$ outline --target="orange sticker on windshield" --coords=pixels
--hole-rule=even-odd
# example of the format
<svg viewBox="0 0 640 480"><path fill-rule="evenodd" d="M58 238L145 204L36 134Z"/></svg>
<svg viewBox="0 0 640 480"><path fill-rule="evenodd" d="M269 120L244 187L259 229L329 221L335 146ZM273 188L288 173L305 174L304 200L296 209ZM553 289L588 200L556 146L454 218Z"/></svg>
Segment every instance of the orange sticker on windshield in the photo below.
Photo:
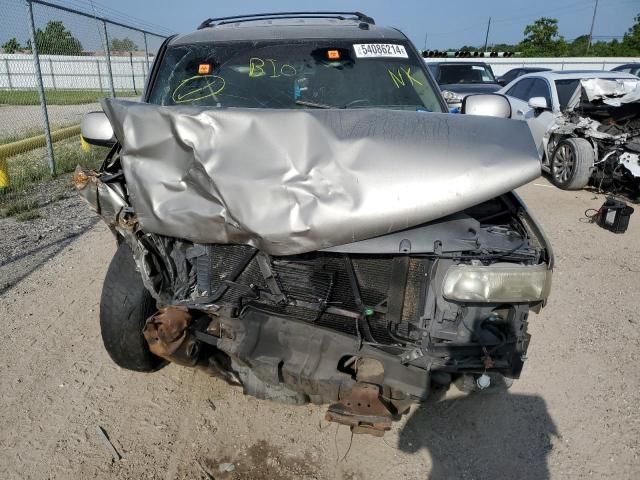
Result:
<svg viewBox="0 0 640 480"><path fill-rule="evenodd" d="M340 59L340 52L337 50L328 50L327 53L327 58L331 60L336 60Z"/></svg>
<svg viewBox="0 0 640 480"><path fill-rule="evenodd" d="M198 74L205 75L210 73L211 71L211 64L199 64L198 69Z"/></svg>

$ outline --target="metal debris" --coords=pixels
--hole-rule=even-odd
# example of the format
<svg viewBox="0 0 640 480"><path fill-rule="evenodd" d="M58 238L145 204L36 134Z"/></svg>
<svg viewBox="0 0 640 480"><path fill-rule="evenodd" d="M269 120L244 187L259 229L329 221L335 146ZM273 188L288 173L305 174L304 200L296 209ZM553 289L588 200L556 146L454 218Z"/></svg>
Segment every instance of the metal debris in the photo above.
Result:
<svg viewBox="0 0 640 480"><path fill-rule="evenodd" d="M214 476L205 468L199 460L196 460L196 463L204 475L206 476L207 480L215 480Z"/></svg>
<svg viewBox="0 0 640 480"><path fill-rule="evenodd" d="M113 460L116 461L120 460L122 458L110 440L106 432L100 425L96 425L96 429L98 433L100 438L107 447L112 456Z"/></svg>
<svg viewBox="0 0 640 480"><path fill-rule="evenodd" d="M219 463L218 470L221 472L231 472L235 470L235 465L232 463L221 463L220 465Z"/></svg>

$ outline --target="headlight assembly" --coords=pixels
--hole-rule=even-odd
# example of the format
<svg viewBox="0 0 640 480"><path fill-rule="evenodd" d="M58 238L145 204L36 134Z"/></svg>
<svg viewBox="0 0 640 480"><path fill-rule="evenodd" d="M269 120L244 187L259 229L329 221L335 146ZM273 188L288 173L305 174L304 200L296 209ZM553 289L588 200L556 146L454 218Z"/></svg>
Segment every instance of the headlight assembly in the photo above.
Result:
<svg viewBox="0 0 640 480"><path fill-rule="evenodd" d="M451 91L445 90L441 92L447 104L454 104L461 103L462 101L462 97Z"/></svg>
<svg viewBox="0 0 640 480"><path fill-rule="evenodd" d="M443 284L443 296L447 299L457 301L503 303L532 302L543 300L547 298L550 290L552 273L545 264L530 266L502 263L488 266L461 265L455 265L449 268L445 276Z"/></svg>

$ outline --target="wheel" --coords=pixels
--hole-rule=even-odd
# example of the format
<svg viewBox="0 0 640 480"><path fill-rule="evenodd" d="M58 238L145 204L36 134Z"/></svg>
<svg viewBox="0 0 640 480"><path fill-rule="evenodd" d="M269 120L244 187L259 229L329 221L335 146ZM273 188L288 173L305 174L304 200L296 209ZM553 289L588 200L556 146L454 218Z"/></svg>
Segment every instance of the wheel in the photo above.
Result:
<svg viewBox="0 0 640 480"><path fill-rule="evenodd" d="M121 243L118 248L110 264L104 281L100 305L100 325L103 342L106 350L114 362L122 368L142 372L156 371L167 363L151 353L142 332L146 319L157 311L154 300L144 286L139 273L136 269L132 251L126 243Z"/></svg>
<svg viewBox="0 0 640 480"><path fill-rule="evenodd" d="M553 183L561 189L570 190L574 190L584 188L588 183L594 163L594 151L592 146L587 140L580 138L568 138L559 142L554 151L551 162L551 179Z"/></svg>

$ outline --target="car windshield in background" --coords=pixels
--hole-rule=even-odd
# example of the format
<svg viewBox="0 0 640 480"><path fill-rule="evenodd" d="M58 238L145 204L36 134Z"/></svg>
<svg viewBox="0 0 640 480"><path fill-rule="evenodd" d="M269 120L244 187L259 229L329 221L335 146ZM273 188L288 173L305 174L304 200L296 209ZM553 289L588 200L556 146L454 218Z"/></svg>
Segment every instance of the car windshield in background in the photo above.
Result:
<svg viewBox="0 0 640 480"><path fill-rule="evenodd" d="M492 72L487 66L481 65L450 65L442 64L440 66L437 81L440 85L447 84L470 84L497 83Z"/></svg>
<svg viewBox="0 0 640 480"><path fill-rule="evenodd" d="M555 80L556 90L557 90L559 106L561 111L564 111L579 85L580 85L580 79L564 79L560 80Z"/></svg>
<svg viewBox="0 0 640 480"><path fill-rule="evenodd" d="M425 74L420 59L404 44L368 44L364 42L324 41L298 41L289 43L260 42L204 43L172 46L167 50L149 97L150 103L165 105L194 105L222 107L274 108L382 108L412 110L443 111L438 96Z"/></svg>

